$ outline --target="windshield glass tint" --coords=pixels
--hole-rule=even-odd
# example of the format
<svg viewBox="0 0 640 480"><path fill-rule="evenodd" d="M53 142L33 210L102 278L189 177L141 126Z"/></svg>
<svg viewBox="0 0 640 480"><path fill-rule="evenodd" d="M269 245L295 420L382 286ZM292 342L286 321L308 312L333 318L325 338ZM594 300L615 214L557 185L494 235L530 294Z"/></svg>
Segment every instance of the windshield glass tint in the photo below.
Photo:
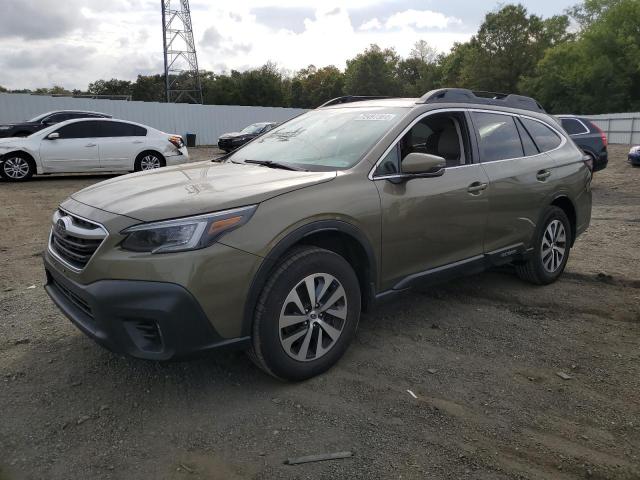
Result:
<svg viewBox="0 0 640 480"><path fill-rule="evenodd" d="M49 112L50 113L41 114L27 121L30 122L36 122L41 121L44 117L49 115L51 113Z"/></svg>
<svg viewBox="0 0 640 480"><path fill-rule="evenodd" d="M244 128L240 133L249 134L259 133L262 129L264 126L264 124L254 124Z"/></svg>
<svg viewBox="0 0 640 480"><path fill-rule="evenodd" d="M302 168L312 170L328 170L349 168L356 164L371 147L390 129L400 120L407 110L402 108L370 107L352 107L333 109L313 110L294 119L281 126L277 127L245 146L229 157L232 162L241 162L246 160L270 161L294 164Z"/></svg>

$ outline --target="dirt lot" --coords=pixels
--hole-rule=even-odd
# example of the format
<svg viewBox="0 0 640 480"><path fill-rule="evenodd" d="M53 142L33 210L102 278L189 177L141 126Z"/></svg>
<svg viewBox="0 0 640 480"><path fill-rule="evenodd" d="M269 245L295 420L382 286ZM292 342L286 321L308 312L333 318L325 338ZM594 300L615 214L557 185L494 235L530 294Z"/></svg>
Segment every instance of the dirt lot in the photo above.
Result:
<svg viewBox="0 0 640 480"><path fill-rule="evenodd" d="M40 255L45 244L52 210L70 193L105 177L76 176L38 179L24 185L0 184L1 219L0 251L0 479L168 478L175 479L297 478L562 479L639 479L640 471L640 169L625 164L625 148L613 146L610 167L595 177L592 227L575 244L565 275L556 285L535 288L520 281L508 270L479 275L410 294L364 317L355 342L337 367L321 377L299 384L284 384L262 375L241 352L219 354L188 362L163 364L128 359L106 352L76 330L45 295ZM355 452L351 459L295 466L282 464L288 457L346 450ZM571 375L568 381L557 376L558 371Z"/></svg>

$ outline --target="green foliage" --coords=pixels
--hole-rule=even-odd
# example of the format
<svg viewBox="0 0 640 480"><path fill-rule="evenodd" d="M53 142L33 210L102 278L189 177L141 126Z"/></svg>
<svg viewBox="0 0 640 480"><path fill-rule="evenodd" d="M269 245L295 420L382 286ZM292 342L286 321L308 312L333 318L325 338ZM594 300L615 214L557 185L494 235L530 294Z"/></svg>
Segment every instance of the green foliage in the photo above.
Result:
<svg viewBox="0 0 640 480"><path fill-rule="evenodd" d="M347 67L345 73L345 95L370 95L374 96L383 95L399 95L402 89L396 73L400 59L394 49L382 49L374 44L353 59L347 61Z"/></svg>
<svg viewBox="0 0 640 480"><path fill-rule="evenodd" d="M345 79L343 73L334 66L330 66L319 69L312 65L299 71L290 81L290 86L289 105L302 108L314 108L329 100L340 96L343 94Z"/></svg>
<svg viewBox="0 0 640 480"><path fill-rule="evenodd" d="M640 110L640 29L640 3L636 0L619 0L610 2L587 2L584 8L590 8L587 18L591 20L582 30L576 39L558 45L546 51L544 58L540 61L531 76L523 79L522 88L537 97L550 111L593 114L611 112L635 111Z"/></svg>
<svg viewBox="0 0 640 480"><path fill-rule="evenodd" d="M131 95L132 83L131 81L114 79L108 80L102 80L102 79L89 84L88 89L88 94L99 95Z"/></svg>

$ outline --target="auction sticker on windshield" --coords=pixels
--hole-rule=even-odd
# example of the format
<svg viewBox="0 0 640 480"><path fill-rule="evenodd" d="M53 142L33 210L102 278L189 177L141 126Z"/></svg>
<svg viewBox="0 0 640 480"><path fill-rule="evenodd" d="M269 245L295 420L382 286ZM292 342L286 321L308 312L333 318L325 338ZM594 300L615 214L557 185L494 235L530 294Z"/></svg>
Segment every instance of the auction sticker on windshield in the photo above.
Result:
<svg viewBox="0 0 640 480"><path fill-rule="evenodd" d="M396 114L382 113L370 113L366 114L361 114L354 120L361 121L389 121L396 117Z"/></svg>

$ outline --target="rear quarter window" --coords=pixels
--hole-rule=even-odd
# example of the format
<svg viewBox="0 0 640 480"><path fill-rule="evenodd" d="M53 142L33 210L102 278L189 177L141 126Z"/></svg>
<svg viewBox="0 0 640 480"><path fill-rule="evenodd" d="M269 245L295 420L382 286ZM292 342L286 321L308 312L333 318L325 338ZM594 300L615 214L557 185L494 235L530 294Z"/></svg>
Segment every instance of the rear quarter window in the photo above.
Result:
<svg viewBox="0 0 640 480"><path fill-rule="evenodd" d="M562 142L561 137L550 128L544 124L538 121L526 118L521 118L522 122L525 127L535 142L541 152L548 152L558 147Z"/></svg>

